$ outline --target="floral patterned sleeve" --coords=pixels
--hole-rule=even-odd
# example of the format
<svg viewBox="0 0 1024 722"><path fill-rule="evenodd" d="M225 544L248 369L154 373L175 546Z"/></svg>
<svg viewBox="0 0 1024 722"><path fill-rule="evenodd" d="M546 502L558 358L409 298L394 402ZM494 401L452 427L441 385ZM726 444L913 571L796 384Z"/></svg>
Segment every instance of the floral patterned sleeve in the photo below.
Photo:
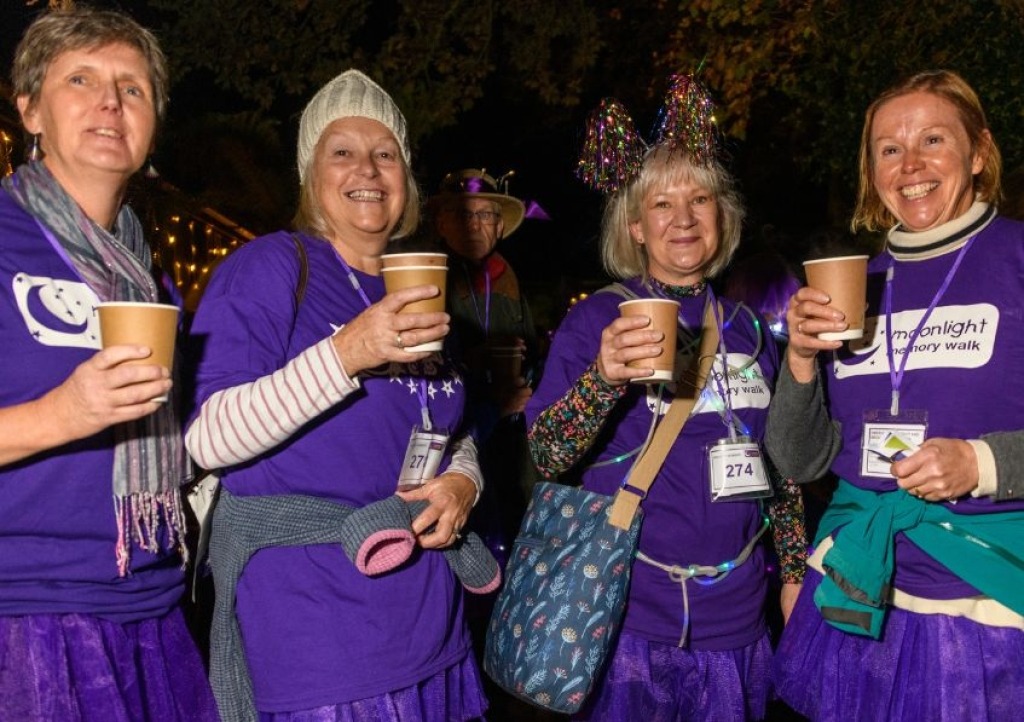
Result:
<svg viewBox="0 0 1024 722"><path fill-rule="evenodd" d="M805 523L805 515L801 489L793 480L781 477L771 465L770 473L775 491L775 495L767 505L767 511L771 524L776 552L779 559L782 583L802 583L806 567L808 541Z"/></svg>
<svg viewBox="0 0 1024 722"><path fill-rule="evenodd" d="M606 383L599 373L595 362L588 367L572 387L556 402L544 410L536 419L528 431L529 446L535 465L543 476L550 479L569 469L581 459L596 439L609 413L617 401L627 393L627 386L614 387Z"/></svg>

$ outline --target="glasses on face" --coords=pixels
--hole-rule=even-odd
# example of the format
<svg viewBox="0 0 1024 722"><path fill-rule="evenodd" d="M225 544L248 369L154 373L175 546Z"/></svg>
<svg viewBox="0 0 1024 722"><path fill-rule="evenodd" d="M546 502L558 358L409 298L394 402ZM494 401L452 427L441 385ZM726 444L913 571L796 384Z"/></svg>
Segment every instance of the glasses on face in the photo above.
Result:
<svg viewBox="0 0 1024 722"><path fill-rule="evenodd" d="M467 225L475 219L482 225L492 226L497 224L501 217L499 212L488 210L473 211L469 210L454 211L455 215L463 220Z"/></svg>

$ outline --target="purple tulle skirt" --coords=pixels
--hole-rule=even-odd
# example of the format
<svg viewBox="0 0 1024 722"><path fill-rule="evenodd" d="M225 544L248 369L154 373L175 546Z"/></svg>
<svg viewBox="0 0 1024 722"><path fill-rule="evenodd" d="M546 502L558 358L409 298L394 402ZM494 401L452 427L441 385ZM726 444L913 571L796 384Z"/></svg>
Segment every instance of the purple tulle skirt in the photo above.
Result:
<svg viewBox="0 0 1024 722"><path fill-rule="evenodd" d="M573 719L580 722L680 722L684 720L713 720L717 722L741 722L763 718L771 691L771 648L767 632L758 642L736 650L720 651L691 650L654 642L623 632L601 680L584 707Z"/></svg>
<svg viewBox="0 0 1024 722"><path fill-rule="evenodd" d="M775 671L777 692L793 708L816 722L847 720L915 720L933 722L996 722L1024 719L1024 631L986 626L964 618L937 614L917 614L890 607L881 640L845 633L823 622L812 597L822 578L815 570L808 569L803 589L776 653Z"/></svg>
<svg viewBox="0 0 1024 722"><path fill-rule="evenodd" d="M472 655L467 655L461 662L417 684L392 692L352 702L299 711L279 713L260 713L260 722L466 722L483 718L487 705L479 672Z"/></svg>
<svg viewBox="0 0 1024 722"><path fill-rule="evenodd" d="M201 659L178 609L161 618L121 624L79 614L0 617L0 720L26 722L217 722L218 714Z"/></svg>

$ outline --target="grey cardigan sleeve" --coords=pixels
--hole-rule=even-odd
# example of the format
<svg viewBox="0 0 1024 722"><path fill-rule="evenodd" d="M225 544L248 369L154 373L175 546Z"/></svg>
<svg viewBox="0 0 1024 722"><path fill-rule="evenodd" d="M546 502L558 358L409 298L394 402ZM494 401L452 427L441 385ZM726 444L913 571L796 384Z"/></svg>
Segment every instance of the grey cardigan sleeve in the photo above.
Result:
<svg viewBox="0 0 1024 722"><path fill-rule="evenodd" d="M798 483L806 483L819 478L827 472L840 449L842 441L840 425L829 417L819 376L809 383L798 383L792 375L784 358L769 409L765 441L766 450L772 461L785 478L792 478Z"/></svg>
<svg viewBox="0 0 1024 722"><path fill-rule="evenodd" d="M1024 469L1024 431L1014 431L1010 432L1001 432L983 435L981 439L991 448L996 463L997 475L997 490L993 498L997 501L1011 500L1024 498L1024 481L1019 470Z"/></svg>

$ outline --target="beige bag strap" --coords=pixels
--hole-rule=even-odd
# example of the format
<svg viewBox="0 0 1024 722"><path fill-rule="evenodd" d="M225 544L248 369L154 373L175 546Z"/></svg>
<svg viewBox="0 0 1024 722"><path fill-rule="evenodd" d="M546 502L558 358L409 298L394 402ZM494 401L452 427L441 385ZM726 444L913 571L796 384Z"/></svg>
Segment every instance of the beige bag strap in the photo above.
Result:
<svg viewBox="0 0 1024 722"><path fill-rule="evenodd" d="M610 524L624 530L628 530L640 504L645 497L672 446L701 394L714 361L719 343L718 327L710 302L705 309L703 321L703 330L698 351L686 373L679 380L675 396L665 417L660 423L649 446L635 465L625 484L617 491L609 515ZM723 312L719 302L718 307L720 318Z"/></svg>

